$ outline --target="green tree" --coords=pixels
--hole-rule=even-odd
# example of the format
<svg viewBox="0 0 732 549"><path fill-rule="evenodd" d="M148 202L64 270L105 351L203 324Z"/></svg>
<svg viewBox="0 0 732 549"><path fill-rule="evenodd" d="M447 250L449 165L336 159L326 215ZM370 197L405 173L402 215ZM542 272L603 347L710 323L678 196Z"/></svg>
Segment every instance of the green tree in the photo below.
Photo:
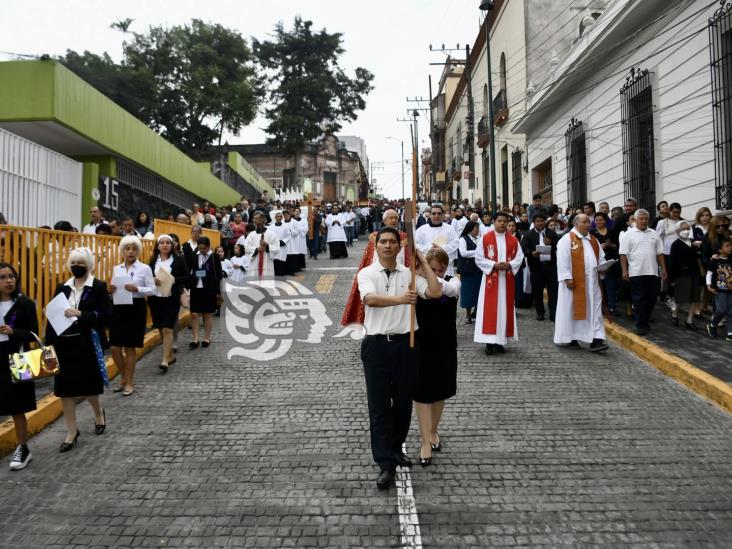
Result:
<svg viewBox="0 0 732 549"><path fill-rule="evenodd" d="M210 24L194 19L191 24L169 28L151 27L143 34L129 31L131 20L127 19L111 25L131 37L123 43L123 61L115 65L106 53L102 57L85 52L82 56L70 50L60 61L147 124L176 146L193 156L205 154L212 144L221 142L224 131L237 133L254 119L263 96L256 72L253 54L246 41L239 33L217 24Z"/></svg>
<svg viewBox="0 0 732 549"><path fill-rule="evenodd" d="M304 145L327 134L337 133L342 128L342 123L356 120L359 112L365 108L365 97L372 89L373 74L364 68L356 68L354 77L349 77L339 65L339 59L344 52L341 33L329 33L324 29L314 33L312 27L313 23L298 16L291 30L286 30L281 22L276 25L273 39L265 41L253 40L253 46L256 57L268 76L267 94L268 104L265 112L268 123L266 130L270 136L269 142L292 155L302 151Z"/></svg>

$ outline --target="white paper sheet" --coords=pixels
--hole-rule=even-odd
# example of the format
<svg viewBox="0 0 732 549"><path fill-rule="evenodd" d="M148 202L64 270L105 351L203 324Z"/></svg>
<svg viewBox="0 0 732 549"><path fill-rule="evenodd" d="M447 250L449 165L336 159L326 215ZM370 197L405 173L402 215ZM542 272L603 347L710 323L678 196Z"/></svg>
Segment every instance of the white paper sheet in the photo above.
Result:
<svg viewBox="0 0 732 549"><path fill-rule="evenodd" d="M608 260L601 264L595 267L598 272L601 273L607 272L614 264L618 262L617 258L612 260Z"/></svg>
<svg viewBox="0 0 732 549"><path fill-rule="evenodd" d="M125 284L131 283L131 279L126 276L121 276L112 278L112 283L116 288L116 289L113 295L113 305L133 305L133 294L124 288Z"/></svg>
<svg viewBox="0 0 732 549"><path fill-rule="evenodd" d="M175 278L166 270L161 268L155 276L161 281L161 284L157 287L160 293L161 297L170 297L172 289L172 287L175 282Z"/></svg>
<svg viewBox="0 0 732 549"><path fill-rule="evenodd" d="M10 341L9 340L9 336L5 334L0 334L0 342Z"/></svg>
<svg viewBox="0 0 732 549"><path fill-rule="evenodd" d="M46 307L45 312L46 317L56 333L58 335L62 334L78 320L74 317L70 318L65 316L65 311L71 307L70 303L67 298L63 293L60 293L49 302Z"/></svg>
<svg viewBox="0 0 732 549"><path fill-rule="evenodd" d="M551 261L551 246L541 245L536 245L536 249L540 254L540 262L547 262Z"/></svg>

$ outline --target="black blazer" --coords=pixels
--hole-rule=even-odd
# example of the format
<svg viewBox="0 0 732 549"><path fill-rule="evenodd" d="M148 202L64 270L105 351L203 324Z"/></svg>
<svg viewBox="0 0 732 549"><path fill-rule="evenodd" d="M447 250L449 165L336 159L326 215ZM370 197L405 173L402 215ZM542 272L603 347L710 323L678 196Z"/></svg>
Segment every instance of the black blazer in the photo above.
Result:
<svg viewBox="0 0 732 549"><path fill-rule="evenodd" d="M182 292L182 289L187 286L189 275L189 269L186 260L181 256L177 254L173 254L173 262L171 268L171 275L175 278L175 282L172 287L171 292L171 297L179 298ZM155 273L155 260L151 258L149 266L153 272L153 276Z"/></svg>
<svg viewBox="0 0 732 549"><path fill-rule="evenodd" d="M106 350L109 346L105 329L112 315L112 300L107 290L107 282L94 278L91 288L85 288L82 295L78 309L82 312L74 326L70 327L70 331L76 330L91 337L91 330L95 329L99 335L102 348ZM47 344L53 344L58 337L50 323L46 324L46 340ZM72 290L69 286L59 284L54 293L54 297L60 293L64 293L68 299Z"/></svg>
<svg viewBox="0 0 732 549"><path fill-rule="evenodd" d="M3 320L3 324L10 325L13 329L13 334L9 336L6 348L7 353L3 353L0 357L0 364L7 366L9 358L8 355L19 351L22 346L25 350L29 350L29 344L36 341L31 332L38 334L38 323L35 302L23 294L19 294L14 304L5 316Z"/></svg>
<svg viewBox="0 0 732 549"><path fill-rule="evenodd" d="M220 285L223 278L223 273L221 265L221 261L217 254L212 252L207 262L202 269L206 271L206 275L203 279L203 289L214 292L218 296L221 292ZM196 289L198 280L195 273L199 269L198 264L198 255L196 255L189 272L188 287L192 290Z"/></svg>
<svg viewBox="0 0 732 549"><path fill-rule="evenodd" d="M192 249L187 240L182 246L183 255L188 272L193 268L193 261L197 256L197 249Z"/></svg>
<svg viewBox="0 0 732 549"><path fill-rule="evenodd" d="M533 252L536 250L536 246L539 245L539 233L534 229L532 229L524 235L521 241L522 249L527 260L528 265L530 269L535 269L540 268L542 264L539 259L533 256ZM546 262L542 265L550 265L556 268L556 248L559 238L555 232L547 228L544 235L551 240L551 262Z"/></svg>

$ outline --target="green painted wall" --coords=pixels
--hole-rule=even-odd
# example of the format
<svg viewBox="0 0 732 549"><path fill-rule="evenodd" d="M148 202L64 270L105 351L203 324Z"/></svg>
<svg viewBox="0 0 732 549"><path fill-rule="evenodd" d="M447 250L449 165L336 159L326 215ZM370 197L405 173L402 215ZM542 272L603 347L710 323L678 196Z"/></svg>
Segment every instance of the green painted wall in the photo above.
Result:
<svg viewBox="0 0 732 549"><path fill-rule="evenodd" d="M275 193L273 188L269 184L240 154L234 151L228 151L227 164L243 178L248 183L261 192L267 191L270 197L275 197Z"/></svg>
<svg viewBox="0 0 732 549"><path fill-rule="evenodd" d="M206 167L201 165L170 144L145 125L60 64L53 61L13 61L0 63L0 121L54 120L102 146L119 156L130 160L189 191L218 205L234 203L239 199L238 193L210 173Z"/></svg>

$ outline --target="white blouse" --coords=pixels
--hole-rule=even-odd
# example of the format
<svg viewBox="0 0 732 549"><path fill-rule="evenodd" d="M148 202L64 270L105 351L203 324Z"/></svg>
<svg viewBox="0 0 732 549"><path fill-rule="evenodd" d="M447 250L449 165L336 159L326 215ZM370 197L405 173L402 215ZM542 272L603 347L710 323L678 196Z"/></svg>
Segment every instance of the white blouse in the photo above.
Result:
<svg viewBox="0 0 732 549"><path fill-rule="evenodd" d="M113 270L112 277L114 279L119 277L124 278L129 278L129 282L137 286L139 292L133 292L133 298L143 298L147 296L151 296L155 294L156 287L152 271L149 266L137 260L133 265L128 268L125 263L115 266Z"/></svg>

